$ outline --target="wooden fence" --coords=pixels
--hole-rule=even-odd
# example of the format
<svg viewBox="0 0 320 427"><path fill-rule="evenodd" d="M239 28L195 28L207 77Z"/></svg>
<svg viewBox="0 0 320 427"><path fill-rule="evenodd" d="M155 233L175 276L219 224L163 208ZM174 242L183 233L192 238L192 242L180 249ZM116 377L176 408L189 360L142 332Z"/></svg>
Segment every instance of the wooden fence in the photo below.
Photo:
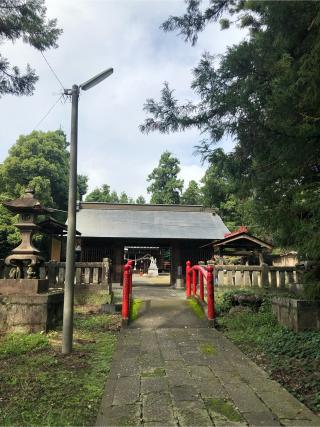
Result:
<svg viewBox="0 0 320 427"><path fill-rule="evenodd" d="M232 265L214 265L214 274L215 284L220 287L254 287L275 288L283 289L288 288L292 285L296 285L300 280L300 271L298 271L296 267L290 267L270 266L266 265L258 266Z"/></svg>

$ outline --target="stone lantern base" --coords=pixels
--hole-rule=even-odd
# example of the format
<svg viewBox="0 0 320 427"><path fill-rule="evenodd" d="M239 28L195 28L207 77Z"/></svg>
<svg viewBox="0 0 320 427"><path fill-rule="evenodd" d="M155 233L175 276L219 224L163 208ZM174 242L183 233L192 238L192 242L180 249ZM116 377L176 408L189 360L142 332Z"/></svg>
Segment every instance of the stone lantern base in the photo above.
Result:
<svg viewBox="0 0 320 427"><path fill-rule="evenodd" d="M47 331L53 328L62 321L63 313L63 302L64 294L60 291L48 291L48 280L38 279L2 279L0 282L0 332L32 332Z"/></svg>

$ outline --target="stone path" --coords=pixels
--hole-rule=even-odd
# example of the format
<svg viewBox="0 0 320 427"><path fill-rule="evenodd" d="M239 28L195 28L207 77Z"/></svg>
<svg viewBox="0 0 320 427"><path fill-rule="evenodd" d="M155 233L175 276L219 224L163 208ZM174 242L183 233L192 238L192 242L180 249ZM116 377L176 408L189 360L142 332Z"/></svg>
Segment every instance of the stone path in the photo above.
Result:
<svg viewBox="0 0 320 427"><path fill-rule="evenodd" d="M150 290L135 290L135 295L140 293L140 297L150 301L146 306L146 310L130 328L122 330L97 419L96 426L246 426L320 426L320 419L288 393L276 382L269 379L266 373L250 360L234 345L216 330L207 328L204 322L199 320L189 308L181 293L172 289Z"/></svg>

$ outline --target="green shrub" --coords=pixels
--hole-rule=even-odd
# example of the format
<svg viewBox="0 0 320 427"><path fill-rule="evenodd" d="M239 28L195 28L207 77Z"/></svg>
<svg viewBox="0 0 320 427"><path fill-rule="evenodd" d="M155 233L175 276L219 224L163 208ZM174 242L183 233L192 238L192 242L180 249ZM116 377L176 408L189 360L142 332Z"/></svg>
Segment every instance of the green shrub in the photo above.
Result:
<svg viewBox="0 0 320 427"><path fill-rule="evenodd" d="M316 264L311 266L310 270L307 271L303 274L302 281L304 285L304 295L306 299L315 300L320 300L320 265Z"/></svg>
<svg viewBox="0 0 320 427"><path fill-rule="evenodd" d="M320 410L320 376L319 372L320 360L320 331L307 331L296 333L279 325L271 310L271 299L274 294L270 293L264 296L264 301L259 311L243 311L234 313L230 315L226 314L218 318L217 323L223 329L225 334L245 352L270 372L271 376L282 384L301 401L316 411Z"/></svg>
<svg viewBox="0 0 320 427"><path fill-rule="evenodd" d="M305 283L304 286L304 296L306 299L313 300L320 300L320 282L317 282L313 283Z"/></svg>

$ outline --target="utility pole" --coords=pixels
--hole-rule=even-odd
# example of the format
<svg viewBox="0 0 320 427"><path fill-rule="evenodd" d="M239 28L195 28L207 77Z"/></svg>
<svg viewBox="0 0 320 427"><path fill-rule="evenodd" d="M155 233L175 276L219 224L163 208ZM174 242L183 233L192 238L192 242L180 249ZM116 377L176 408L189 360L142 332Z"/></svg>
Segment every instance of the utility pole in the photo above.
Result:
<svg viewBox="0 0 320 427"><path fill-rule="evenodd" d="M66 261L65 283L64 296L63 325L63 331L62 354L68 354L72 352L73 336L73 320L74 298L75 259L76 229L76 213L77 191L77 156L78 122L78 104L80 89L86 91L95 86L111 75L113 72L113 67L103 71L80 85L73 85L71 90L65 89L64 94L71 97L72 101L71 128L70 159L69 184L68 205L68 227L67 238Z"/></svg>
<svg viewBox="0 0 320 427"><path fill-rule="evenodd" d="M77 183L77 150L78 128L78 110L79 88L77 85L73 85L71 90L66 93L71 95L72 101L71 124L70 160L69 183L68 206L68 231L67 238L65 282L64 295L63 329L63 334L62 353L67 354L71 353L73 340L73 317L74 295L75 260L76 215Z"/></svg>

